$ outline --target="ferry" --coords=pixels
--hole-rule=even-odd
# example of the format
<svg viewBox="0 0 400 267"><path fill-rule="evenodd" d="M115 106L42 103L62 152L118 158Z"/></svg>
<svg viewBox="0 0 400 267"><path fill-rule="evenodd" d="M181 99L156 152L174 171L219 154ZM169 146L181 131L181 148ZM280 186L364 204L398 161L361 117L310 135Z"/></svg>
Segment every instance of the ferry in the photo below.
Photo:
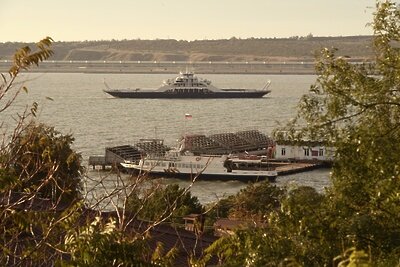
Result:
<svg viewBox="0 0 400 267"><path fill-rule="evenodd" d="M167 177L182 178L194 180L200 179L203 180L229 180L252 181L268 180L273 183L278 175L276 170L244 170L233 168L234 162L230 159L229 155L215 156L217 155L202 155L198 156L186 151L183 155L179 150L172 150L167 152L164 156L147 156L143 158L138 162L133 162L127 161L120 163L125 169L134 171L143 174L153 175Z"/></svg>
<svg viewBox="0 0 400 267"><path fill-rule="evenodd" d="M193 72L180 72L179 76L178 76L173 79L164 80L161 86L157 89L143 89L139 88L133 89L110 89L106 83L107 90L104 90L104 92L114 97L121 98L155 98L178 99L188 99L220 98L260 98L271 92L268 88L271 82L267 81L263 88L257 89L241 89L237 88L227 89L221 89L216 87L211 84L211 81L197 77Z"/></svg>

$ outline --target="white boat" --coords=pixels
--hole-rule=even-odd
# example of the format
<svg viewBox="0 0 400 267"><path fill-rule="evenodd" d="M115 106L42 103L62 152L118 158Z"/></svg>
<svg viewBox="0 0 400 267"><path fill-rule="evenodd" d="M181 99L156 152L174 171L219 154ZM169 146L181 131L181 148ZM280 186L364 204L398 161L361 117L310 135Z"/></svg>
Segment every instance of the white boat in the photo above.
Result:
<svg viewBox="0 0 400 267"><path fill-rule="evenodd" d="M166 153L164 157L148 156L142 159L137 163L127 161L120 164L127 169L137 171L140 173L147 173L151 175L155 175L167 177L197 179L232 180L247 181L251 180L256 181L268 179L270 181L275 181L277 174L277 170L243 170L231 168L230 159L227 155L220 156L206 155L196 156L186 152L182 154L179 150L171 150Z"/></svg>

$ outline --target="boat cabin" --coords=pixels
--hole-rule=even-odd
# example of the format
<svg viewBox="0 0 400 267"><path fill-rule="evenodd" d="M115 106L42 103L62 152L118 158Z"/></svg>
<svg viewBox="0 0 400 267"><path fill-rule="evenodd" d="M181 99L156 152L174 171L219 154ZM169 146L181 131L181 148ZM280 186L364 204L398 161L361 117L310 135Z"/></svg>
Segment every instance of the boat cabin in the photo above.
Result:
<svg viewBox="0 0 400 267"><path fill-rule="evenodd" d="M282 144L277 143L275 147L275 159L280 160L312 161L320 161L329 162L333 161L335 151L333 147L325 146L324 144L314 143L309 143L305 142L304 144L290 144L280 143Z"/></svg>
<svg viewBox="0 0 400 267"><path fill-rule="evenodd" d="M191 72L180 72L179 76L174 79L169 79L164 81L162 86L159 90L169 93L190 94L206 94L211 93L215 91L220 91L219 89L211 85L211 81L205 79L199 78Z"/></svg>

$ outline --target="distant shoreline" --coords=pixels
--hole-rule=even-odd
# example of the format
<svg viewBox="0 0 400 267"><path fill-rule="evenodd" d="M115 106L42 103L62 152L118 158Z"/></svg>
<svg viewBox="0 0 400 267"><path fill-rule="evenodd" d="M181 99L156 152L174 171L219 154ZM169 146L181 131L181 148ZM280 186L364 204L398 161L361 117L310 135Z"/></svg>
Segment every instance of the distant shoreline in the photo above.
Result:
<svg viewBox="0 0 400 267"><path fill-rule="evenodd" d="M150 62L132 61L128 62L118 61L47 61L42 63L36 68L32 68L30 72L68 73L103 73L118 74L116 73L127 74L131 73L134 74L175 74L187 70L203 74L268 74L273 75L278 74L301 75L315 75L314 62ZM4 73L10 68L11 62L5 61L0 61L0 71Z"/></svg>

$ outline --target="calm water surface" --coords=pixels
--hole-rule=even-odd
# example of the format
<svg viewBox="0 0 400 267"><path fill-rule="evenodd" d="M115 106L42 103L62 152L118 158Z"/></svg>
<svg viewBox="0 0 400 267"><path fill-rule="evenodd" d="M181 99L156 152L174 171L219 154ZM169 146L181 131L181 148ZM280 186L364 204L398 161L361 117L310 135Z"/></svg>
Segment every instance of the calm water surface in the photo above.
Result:
<svg viewBox="0 0 400 267"><path fill-rule="evenodd" d="M261 88L268 79L272 81L270 88L272 92L266 97L258 99L178 100L156 99L119 99L109 96L102 91L105 87L104 80L111 88L158 88L163 80L176 76L169 74L85 74L81 73L39 74L23 74L21 78L29 89L29 94L22 94L13 109L8 111L9 115L35 101L39 103L39 120L53 126L63 133L71 133L75 138L74 148L82 154L86 164L89 155L104 155L104 147L126 144L133 144L141 138L163 138L166 144L173 146L182 133L197 133L206 134L253 129L269 134L279 123L283 123L295 115L297 103L302 95L306 93L316 77L312 75L197 75L212 81L216 87ZM210 202L222 196L234 194L247 185L238 181L224 182L208 182L198 181L191 190L202 202ZM329 170L316 170L311 172L279 177L277 183L281 185L311 185L321 191L329 184L328 178ZM183 186L187 184L183 181L170 179L162 182L176 182ZM96 171L89 171L89 175L94 178L100 174ZM192 120L183 118L186 113L192 114ZM10 127L12 121L5 119ZM46 98L53 98L52 102Z"/></svg>

